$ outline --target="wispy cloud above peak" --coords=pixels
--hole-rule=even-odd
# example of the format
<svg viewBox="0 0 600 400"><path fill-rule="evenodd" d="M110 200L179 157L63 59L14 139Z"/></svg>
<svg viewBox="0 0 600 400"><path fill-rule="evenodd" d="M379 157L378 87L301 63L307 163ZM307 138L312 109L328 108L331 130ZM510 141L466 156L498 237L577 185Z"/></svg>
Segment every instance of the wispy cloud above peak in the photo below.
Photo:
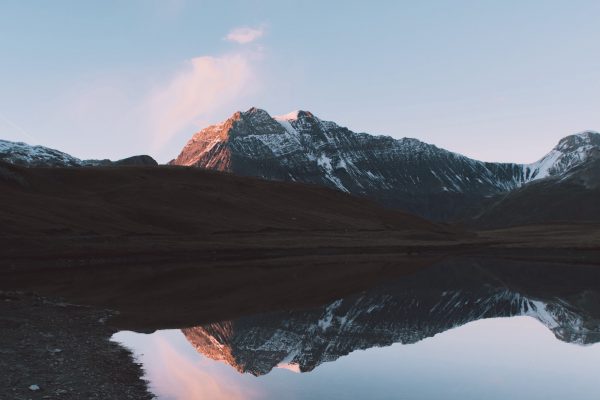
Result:
<svg viewBox="0 0 600 400"><path fill-rule="evenodd" d="M265 31L264 26L260 26L255 28L247 27L239 27L232 30L226 35L224 39L228 41L233 42L240 44L245 44L250 43L258 39L264 35Z"/></svg>
<svg viewBox="0 0 600 400"><path fill-rule="evenodd" d="M155 90L146 103L146 114L149 115L151 128L154 133L154 151L158 150L176 134L183 129L191 129L191 125L195 125L201 120L210 118L214 112L222 108L227 108L238 99L253 90L257 80L251 55L245 54L227 54L219 56L206 56L196 57L187 61L185 66L176 73L170 81Z"/></svg>

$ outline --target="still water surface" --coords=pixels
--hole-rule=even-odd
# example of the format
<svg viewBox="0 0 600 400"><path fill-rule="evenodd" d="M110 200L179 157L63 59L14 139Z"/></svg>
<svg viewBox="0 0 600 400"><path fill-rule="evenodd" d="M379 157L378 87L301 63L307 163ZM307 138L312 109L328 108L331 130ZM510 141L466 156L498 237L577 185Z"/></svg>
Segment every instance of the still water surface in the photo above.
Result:
<svg viewBox="0 0 600 400"><path fill-rule="evenodd" d="M132 349L144 367L152 391L161 399L580 399L600 399L600 303L597 268L542 268L518 265L510 267L478 264L444 265L316 308L262 314L177 330L164 330L149 334L118 332L112 339Z"/></svg>

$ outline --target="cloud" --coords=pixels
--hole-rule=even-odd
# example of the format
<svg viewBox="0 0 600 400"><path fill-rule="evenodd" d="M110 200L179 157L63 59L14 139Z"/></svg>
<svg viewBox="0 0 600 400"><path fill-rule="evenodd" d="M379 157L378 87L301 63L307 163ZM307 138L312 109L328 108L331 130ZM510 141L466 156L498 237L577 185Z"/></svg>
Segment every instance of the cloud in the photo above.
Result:
<svg viewBox="0 0 600 400"><path fill-rule="evenodd" d="M158 149L168 142L172 137L185 128L197 128L200 123L204 123L211 118L216 111L228 107L237 102L239 98L251 92L255 86L256 78L253 67L253 55L249 53L241 53L218 56L204 56L193 58L167 82L154 90L148 100L145 108L154 137L153 144L154 151Z"/></svg>
<svg viewBox="0 0 600 400"><path fill-rule="evenodd" d="M244 27L235 28L225 36L225 40L226 40L240 44L246 44L254 41L258 39L264 35L264 27L261 26L256 28Z"/></svg>

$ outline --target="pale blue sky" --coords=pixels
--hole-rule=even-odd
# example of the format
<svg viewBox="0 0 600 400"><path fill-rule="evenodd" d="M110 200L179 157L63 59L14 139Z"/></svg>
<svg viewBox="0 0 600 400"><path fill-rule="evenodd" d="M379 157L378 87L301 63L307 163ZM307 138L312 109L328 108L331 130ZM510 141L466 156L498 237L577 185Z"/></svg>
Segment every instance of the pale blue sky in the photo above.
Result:
<svg viewBox="0 0 600 400"><path fill-rule="evenodd" d="M118 158L145 152L164 162L176 156L189 137L203 126L222 120L237 110L257 106L275 115L302 108L361 132L414 137L482 160L532 162L542 156L563 136L587 129L600 130L600 1L566 1L311 1L55 1L50 2L0 0L0 138L51 146L83 158ZM238 36L253 41L238 43L225 37L237 28L252 28Z"/></svg>

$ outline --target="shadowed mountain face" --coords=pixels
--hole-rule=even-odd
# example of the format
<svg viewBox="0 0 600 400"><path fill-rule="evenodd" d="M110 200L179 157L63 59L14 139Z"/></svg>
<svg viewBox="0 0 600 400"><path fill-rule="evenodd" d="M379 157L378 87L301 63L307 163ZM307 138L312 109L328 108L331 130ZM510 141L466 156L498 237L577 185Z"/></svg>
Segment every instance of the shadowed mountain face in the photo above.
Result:
<svg viewBox="0 0 600 400"><path fill-rule="evenodd" d="M333 361L355 350L386 346L396 343L411 344L458 326L483 318L522 316L530 316L540 321L560 340L571 343L588 344L600 341L600 273L595 267L555 266L518 263L462 260L432 267L393 283L313 309L265 314L205 325L182 330L190 343L202 354L212 359L225 361L240 372L263 376L276 367L290 368L300 372L310 371L324 362Z"/></svg>
<svg viewBox="0 0 600 400"><path fill-rule="evenodd" d="M272 118L265 110L253 108L245 112L237 112L225 122L204 129L192 137L172 164L194 166L275 180L295 181L323 185L353 194L369 197L387 206L398 208L429 218L439 220L451 220L467 215L480 208L487 198L515 189L528 182L551 176L558 176L585 161L590 151L600 147L600 133L586 132L564 138L553 150L537 162L530 164L498 163L481 162L411 138L397 139L354 132L333 122L321 120L308 111L300 111Z"/></svg>

